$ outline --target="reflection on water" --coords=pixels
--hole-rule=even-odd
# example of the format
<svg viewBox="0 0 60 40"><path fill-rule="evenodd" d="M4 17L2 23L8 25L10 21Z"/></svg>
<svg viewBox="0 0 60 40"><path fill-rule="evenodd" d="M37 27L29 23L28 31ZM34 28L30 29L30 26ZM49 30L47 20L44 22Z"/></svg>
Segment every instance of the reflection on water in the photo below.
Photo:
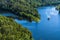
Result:
<svg viewBox="0 0 60 40"><path fill-rule="evenodd" d="M60 40L60 15L58 15L58 11L56 10L54 6L47 6L45 7L41 7L37 9L39 13L41 16L41 21L38 23L33 22L31 23L23 20L21 21L17 19L15 19L16 22L23 25L23 26L27 28L32 32L32 37L33 35L34 40ZM50 18L49 22L48 19L48 18ZM5 15L6 15L6 14L5 13Z"/></svg>

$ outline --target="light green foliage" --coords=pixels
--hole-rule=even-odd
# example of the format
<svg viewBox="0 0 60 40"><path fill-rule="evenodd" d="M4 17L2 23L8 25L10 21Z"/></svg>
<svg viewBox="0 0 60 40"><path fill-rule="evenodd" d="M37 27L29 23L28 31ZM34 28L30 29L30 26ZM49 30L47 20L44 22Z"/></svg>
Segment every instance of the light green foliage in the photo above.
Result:
<svg viewBox="0 0 60 40"><path fill-rule="evenodd" d="M0 40L32 40L32 37L30 32L25 28L24 28L20 25L15 22L12 18L8 18L4 16L0 16Z"/></svg>

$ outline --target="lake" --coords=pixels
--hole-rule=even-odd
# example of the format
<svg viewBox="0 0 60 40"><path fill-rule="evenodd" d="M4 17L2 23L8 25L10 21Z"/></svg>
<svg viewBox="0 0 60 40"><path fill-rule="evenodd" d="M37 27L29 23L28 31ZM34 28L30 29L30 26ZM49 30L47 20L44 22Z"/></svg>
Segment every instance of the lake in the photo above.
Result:
<svg viewBox="0 0 60 40"><path fill-rule="evenodd" d="M32 32L32 37L33 35L34 40L60 40L60 18L59 11L55 9L57 7L53 6L47 6L43 7L40 7L37 9L39 13L41 16L41 21L38 23L33 23L35 22L30 23L25 21L21 21L16 19L15 21L21 24L27 28ZM49 21L48 19L49 17Z"/></svg>
<svg viewBox="0 0 60 40"><path fill-rule="evenodd" d="M55 9L57 7L53 6L43 6L45 7L41 7L37 8L38 12L41 16L41 21L37 23L33 22L32 23L22 20L23 21L16 19L15 20L16 22L23 25L24 27L29 29L32 33L33 39L36 40L60 40L60 16L59 11ZM4 15L6 14L1 14Z"/></svg>

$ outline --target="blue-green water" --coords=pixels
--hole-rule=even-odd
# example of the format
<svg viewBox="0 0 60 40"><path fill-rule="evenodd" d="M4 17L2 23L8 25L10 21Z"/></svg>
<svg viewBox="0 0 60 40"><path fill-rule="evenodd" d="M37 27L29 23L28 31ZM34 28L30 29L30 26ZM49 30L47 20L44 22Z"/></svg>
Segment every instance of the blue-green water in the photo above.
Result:
<svg viewBox="0 0 60 40"><path fill-rule="evenodd" d="M32 37L33 35L34 40L60 40L60 15L57 13L60 12L55 9L57 7L53 6L47 6L43 7L37 8L38 11L41 16L41 21L38 23L32 22L32 23L25 21L21 20L23 21L16 19L15 20L16 22L23 25L23 26L27 28L32 32ZM50 18L50 20L47 19Z"/></svg>

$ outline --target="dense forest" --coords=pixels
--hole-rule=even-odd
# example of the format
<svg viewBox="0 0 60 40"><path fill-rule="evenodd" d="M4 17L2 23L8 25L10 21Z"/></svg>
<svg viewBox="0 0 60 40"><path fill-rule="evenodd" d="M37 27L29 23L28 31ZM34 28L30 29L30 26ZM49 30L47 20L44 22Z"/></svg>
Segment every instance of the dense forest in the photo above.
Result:
<svg viewBox="0 0 60 40"><path fill-rule="evenodd" d="M43 5L47 5L50 4L51 5L55 3L60 3L60 1L58 0L52 0L54 1L50 0L0 0L0 9L2 9L2 10L11 12L16 15L17 15L17 17L21 20L26 20L32 22L30 21L34 21L38 22L40 19L40 17L36 9L36 7Z"/></svg>
<svg viewBox="0 0 60 40"><path fill-rule="evenodd" d="M32 40L32 37L31 32L30 32L25 28L24 28L20 25L15 22L14 19L3 16L0 16L0 40Z"/></svg>
<svg viewBox="0 0 60 40"><path fill-rule="evenodd" d="M53 5L60 4L60 0L42 0L43 3L41 4L46 5Z"/></svg>
<svg viewBox="0 0 60 40"><path fill-rule="evenodd" d="M38 13L36 9L37 8L34 8L31 4L31 3L26 0L0 0L0 9L4 9L2 10L7 11L14 13L12 14L18 15L16 16L20 18L18 19L21 19L22 21L22 19L30 21L34 21L38 22L40 18L39 19L39 14L36 13Z"/></svg>
<svg viewBox="0 0 60 40"><path fill-rule="evenodd" d="M40 17L36 9L36 7L43 5L49 5L47 4L51 5L55 3L60 3L60 1L58 0L52 0L54 1L50 0L0 0L0 9L3 9L1 10L12 12L14 15L18 15L16 16L21 20L26 20L32 22L30 21L34 21L38 22L40 19Z"/></svg>
<svg viewBox="0 0 60 40"><path fill-rule="evenodd" d="M15 16L16 14L16 18L17 16L19 20L25 20L31 22L33 21L38 22L42 19L40 19L40 14L38 14L38 12L36 8L41 6L50 5L56 4L60 4L60 0L0 0L0 10L2 10L4 12L9 12L14 14ZM16 23L14 20L14 18L7 17L3 16L0 16L0 40L32 40L32 36L31 32L27 30L27 29L22 27L21 25ZM60 6L59 6L56 8L60 10Z"/></svg>

